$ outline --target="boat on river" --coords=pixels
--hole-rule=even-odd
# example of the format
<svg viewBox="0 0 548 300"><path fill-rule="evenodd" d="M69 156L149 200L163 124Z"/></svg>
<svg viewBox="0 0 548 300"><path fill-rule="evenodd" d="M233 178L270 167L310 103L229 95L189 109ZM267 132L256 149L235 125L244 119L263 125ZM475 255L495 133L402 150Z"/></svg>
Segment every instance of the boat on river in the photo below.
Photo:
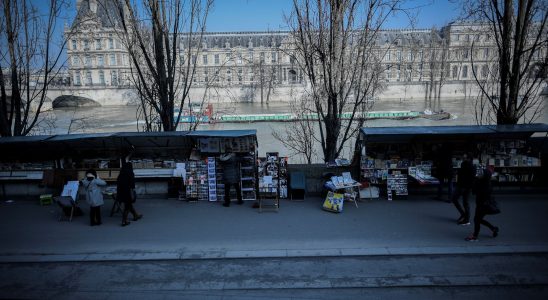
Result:
<svg viewBox="0 0 548 300"><path fill-rule="evenodd" d="M222 114L224 115L215 114L214 116L212 107L210 103L203 112L190 110L191 111L181 115L180 123L231 123L256 122L289 122L310 119L317 119L319 115L314 113L306 114L280 113L262 114ZM376 119L395 119L402 120L406 119L423 118L434 120L443 120L451 118L451 114L446 112L432 112L427 110L423 112L415 111L376 111L358 112L354 114L354 119L364 118L369 120ZM352 118L352 112L345 112L339 115L341 119L348 120ZM178 110L173 117L176 118Z"/></svg>

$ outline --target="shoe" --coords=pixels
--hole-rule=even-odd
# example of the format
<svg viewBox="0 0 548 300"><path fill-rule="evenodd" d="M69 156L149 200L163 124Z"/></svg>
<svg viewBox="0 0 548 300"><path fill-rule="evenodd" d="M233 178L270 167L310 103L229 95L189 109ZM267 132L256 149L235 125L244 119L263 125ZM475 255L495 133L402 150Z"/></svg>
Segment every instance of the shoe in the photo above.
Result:
<svg viewBox="0 0 548 300"><path fill-rule="evenodd" d="M230 205L230 203L223 203L222 205L225 207L229 207Z"/></svg>
<svg viewBox="0 0 548 300"><path fill-rule="evenodd" d="M138 215L135 217L134 217L133 221L136 221L142 218L143 216L144 215L140 214Z"/></svg>
<svg viewBox="0 0 548 300"><path fill-rule="evenodd" d="M238 205L242 205L244 202L241 200L240 199L237 203Z"/></svg>
<svg viewBox="0 0 548 300"><path fill-rule="evenodd" d="M478 241L478 238L472 235L470 236L465 238L465 241L474 242Z"/></svg>
<svg viewBox="0 0 548 300"><path fill-rule="evenodd" d="M497 227L496 226L493 230L493 235L492 233L493 238L496 238L497 237L499 232L499 228Z"/></svg>
<svg viewBox="0 0 548 300"><path fill-rule="evenodd" d="M461 220L456 224L464 226L470 225L470 224L469 220L463 219Z"/></svg>
<svg viewBox="0 0 548 300"><path fill-rule="evenodd" d="M127 221L125 222L124 222L120 225L123 227L124 227L130 224L131 223Z"/></svg>
<svg viewBox="0 0 548 300"><path fill-rule="evenodd" d="M464 216L460 216L457 220L457 223L459 223L465 219Z"/></svg>

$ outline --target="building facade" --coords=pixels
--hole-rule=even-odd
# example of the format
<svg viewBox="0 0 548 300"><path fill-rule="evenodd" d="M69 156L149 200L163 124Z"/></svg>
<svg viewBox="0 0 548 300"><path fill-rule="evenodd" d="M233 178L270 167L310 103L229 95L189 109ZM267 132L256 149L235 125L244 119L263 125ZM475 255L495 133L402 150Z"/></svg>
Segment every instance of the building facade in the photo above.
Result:
<svg viewBox="0 0 548 300"><path fill-rule="evenodd" d="M411 85L424 90L431 86L441 94L441 87L445 85L457 86L468 82L472 83L476 78L488 80L489 76L495 72L497 50L493 35L486 26L466 23L453 23L439 30L385 30L378 33L374 53L375 61L381 65L383 70L383 81L389 86ZM196 71L193 77L193 88L219 87L240 89L242 98L255 97L258 90L281 88L302 89L306 86L306 77L296 62L289 32L207 32L204 37L200 52L187 58L183 56L179 59L190 59L196 66ZM68 40L67 54L69 63L69 74L72 87L91 89L118 88L130 88L132 84L131 75L131 64L129 55L116 34L117 21L110 14L112 1L106 1L102 5L95 0L77 0L78 13L71 27L65 29L65 34ZM535 54L540 61L547 55L544 47ZM189 45L186 35L182 34L180 42L184 45Z"/></svg>

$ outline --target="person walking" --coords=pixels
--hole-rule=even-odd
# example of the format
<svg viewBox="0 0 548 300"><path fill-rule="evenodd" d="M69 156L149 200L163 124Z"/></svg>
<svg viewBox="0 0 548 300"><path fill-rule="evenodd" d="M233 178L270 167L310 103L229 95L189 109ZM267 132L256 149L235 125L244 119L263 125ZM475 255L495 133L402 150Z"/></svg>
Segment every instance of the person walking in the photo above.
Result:
<svg viewBox="0 0 548 300"><path fill-rule="evenodd" d="M120 171L120 173L117 179L117 197L118 201L124 203L124 207L121 226L126 226L130 224L127 218L130 212L132 213L134 222L140 219L144 216L142 214L138 214L133 205L136 200L135 189L135 178L132 165L127 159L124 159Z"/></svg>
<svg viewBox="0 0 548 300"><path fill-rule="evenodd" d="M492 195L491 176L493 171L491 166L483 170L474 184L473 191L476 196L476 206L474 220L474 229L473 234L465 238L466 241L478 241L478 237L480 230L480 225L483 225L489 228L492 232L492 237L497 237L499 233L499 228L495 226L486 220L483 220L488 213L487 203L491 200Z"/></svg>
<svg viewBox="0 0 548 300"><path fill-rule="evenodd" d="M92 169L86 171L86 177L80 181L85 190L86 201L90 206L90 226L101 225L101 207L104 203L103 196L100 186L106 186L106 182L98 177L96 171Z"/></svg>
<svg viewBox="0 0 548 300"><path fill-rule="evenodd" d="M472 163L471 156L470 154L465 154L464 158L458 171L457 176L456 189L452 197L452 201L455 206L459 212L460 216L457 221L457 224L462 225L470 225L470 218L469 197L473 186L476 173L475 167ZM462 206L459 202L459 199L462 195Z"/></svg>
<svg viewBox="0 0 548 300"><path fill-rule="evenodd" d="M237 194L237 204L243 204L241 192L240 182L239 159L236 153L232 152L231 147L226 147L226 153L220 156L220 160L223 166L223 170L224 192L225 194L223 206L228 207L230 206L231 199L230 198L230 191L232 185L235 189Z"/></svg>

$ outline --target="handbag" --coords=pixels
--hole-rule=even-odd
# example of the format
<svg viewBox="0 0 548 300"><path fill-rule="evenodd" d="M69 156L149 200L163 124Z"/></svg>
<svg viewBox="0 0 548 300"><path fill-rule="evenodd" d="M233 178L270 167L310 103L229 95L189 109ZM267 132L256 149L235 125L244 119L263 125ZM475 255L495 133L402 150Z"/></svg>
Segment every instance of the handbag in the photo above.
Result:
<svg viewBox="0 0 548 300"><path fill-rule="evenodd" d="M484 210L486 214L491 215L499 214L501 211L498 203L495 199L494 197L490 197L488 201L484 204Z"/></svg>

